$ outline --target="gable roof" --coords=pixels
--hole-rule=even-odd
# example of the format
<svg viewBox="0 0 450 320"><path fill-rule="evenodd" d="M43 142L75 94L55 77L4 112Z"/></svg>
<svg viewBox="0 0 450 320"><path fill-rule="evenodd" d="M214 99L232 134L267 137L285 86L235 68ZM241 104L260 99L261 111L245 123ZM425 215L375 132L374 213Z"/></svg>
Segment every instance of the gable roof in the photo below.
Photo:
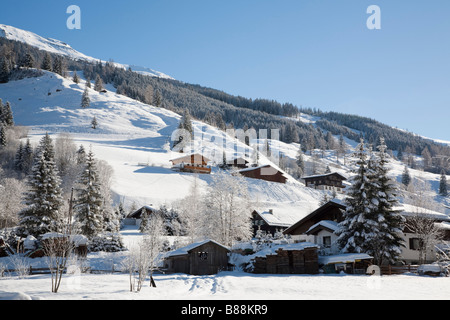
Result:
<svg viewBox="0 0 450 320"><path fill-rule="evenodd" d="M337 231L339 229L338 224L337 222L329 220L322 220L309 228L306 232L307 235L310 235L315 233L318 231L322 230L326 230L333 233Z"/></svg>
<svg viewBox="0 0 450 320"><path fill-rule="evenodd" d="M126 217L129 218L135 218L139 219L143 209L146 209L146 211L154 212L158 211L156 209L150 206L144 206L131 213Z"/></svg>
<svg viewBox="0 0 450 320"><path fill-rule="evenodd" d="M335 175L339 176L342 180L347 180L348 178L342 174L341 174L337 172L331 172L333 173L329 173L321 175L315 175L302 177L302 179L310 179L321 178L330 176Z"/></svg>
<svg viewBox="0 0 450 320"><path fill-rule="evenodd" d="M346 210L346 207L341 200L335 199L333 200L328 202L317 209L299 221L294 224L284 231L285 234L287 234L291 231L295 229L306 221L313 218L318 215L322 213L322 212L330 207L334 206L342 210Z"/></svg>
<svg viewBox="0 0 450 320"><path fill-rule="evenodd" d="M266 211L263 212L255 210L253 211L260 216L266 223L267 225L277 227L284 227L286 228L292 225L292 213L281 211L283 210Z"/></svg>
<svg viewBox="0 0 450 320"><path fill-rule="evenodd" d="M195 154L185 155L185 156L178 158L170 160L170 162L175 163L187 162L191 163L192 160L193 162L194 163L199 163L195 161L198 161L207 163L212 161L201 154L197 153Z"/></svg>
<svg viewBox="0 0 450 320"><path fill-rule="evenodd" d="M213 240L209 239L206 240L194 243L170 252L166 255L166 258L170 257L187 255L193 250L205 244L209 243L213 243L227 250L227 252L231 250L227 247Z"/></svg>

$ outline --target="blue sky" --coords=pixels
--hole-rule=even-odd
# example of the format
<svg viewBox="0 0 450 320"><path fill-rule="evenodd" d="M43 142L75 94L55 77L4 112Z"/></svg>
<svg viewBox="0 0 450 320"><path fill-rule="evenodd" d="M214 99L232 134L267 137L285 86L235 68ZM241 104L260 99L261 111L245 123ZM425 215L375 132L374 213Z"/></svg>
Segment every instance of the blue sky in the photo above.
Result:
<svg viewBox="0 0 450 320"><path fill-rule="evenodd" d="M388 124L432 138L450 140L450 2L446 0L419 1L351 0L238 0L216 1L212 0L90 1L81 0L23 1L2 2L0 22L64 41L85 54L105 60L112 59L118 62L146 66L165 73L185 82L195 83L251 98L267 98L303 106L367 116ZM66 29L67 7L73 3L81 8L82 30ZM377 4L381 9L381 30L369 30L366 26L368 5Z"/></svg>

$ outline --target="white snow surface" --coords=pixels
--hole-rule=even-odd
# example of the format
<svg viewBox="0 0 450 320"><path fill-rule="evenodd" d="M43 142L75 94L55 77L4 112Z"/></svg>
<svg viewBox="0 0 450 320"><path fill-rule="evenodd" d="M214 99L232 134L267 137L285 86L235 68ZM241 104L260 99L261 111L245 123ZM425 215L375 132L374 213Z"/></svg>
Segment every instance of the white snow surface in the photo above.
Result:
<svg viewBox="0 0 450 320"><path fill-rule="evenodd" d="M157 288L151 288L147 280L140 293L129 292L129 277L128 273L82 274L75 272L64 276L58 294L51 293L51 275L32 275L19 279L13 275L0 278L0 300L232 300L236 301L243 300L360 300L445 300L450 297L450 278L437 278L408 274L396 276L377 276L337 274L301 275L277 275L251 274L238 271L222 272L217 275L207 276L194 276L182 274L154 274ZM118 253L92 253L88 255L88 264L92 269L111 270L113 265L115 270L119 270L121 262L128 253L120 252ZM135 243L142 237L135 227L128 227L121 231L125 243L129 246ZM46 267L45 259L39 258L26 261L35 268ZM0 258L0 265L8 265L6 258ZM76 271L76 266L70 268Z"/></svg>

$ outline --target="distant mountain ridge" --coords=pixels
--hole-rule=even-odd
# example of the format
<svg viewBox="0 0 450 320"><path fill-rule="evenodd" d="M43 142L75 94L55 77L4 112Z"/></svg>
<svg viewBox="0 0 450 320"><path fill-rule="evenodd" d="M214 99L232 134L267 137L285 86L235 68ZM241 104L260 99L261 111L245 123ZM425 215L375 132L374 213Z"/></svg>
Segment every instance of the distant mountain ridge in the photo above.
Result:
<svg viewBox="0 0 450 320"><path fill-rule="evenodd" d="M83 60L88 62L95 63L100 60L89 56L88 56L74 49L68 44L62 41L50 38L45 38L32 32L19 29L8 25L0 24L0 36L7 39L22 42L35 47L41 50L56 54L62 55L75 60ZM130 68L134 71L149 76L169 79L173 79L173 78L161 72L149 68L118 63L114 63L115 66L122 67L126 69Z"/></svg>

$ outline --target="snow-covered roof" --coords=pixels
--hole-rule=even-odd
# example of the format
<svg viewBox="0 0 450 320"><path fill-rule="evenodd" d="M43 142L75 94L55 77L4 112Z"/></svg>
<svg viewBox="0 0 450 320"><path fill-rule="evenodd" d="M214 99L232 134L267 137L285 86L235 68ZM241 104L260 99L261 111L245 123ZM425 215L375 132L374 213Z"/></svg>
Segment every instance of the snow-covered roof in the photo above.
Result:
<svg viewBox="0 0 450 320"><path fill-rule="evenodd" d="M329 220L322 220L312 226L307 230L306 234L308 234L313 230L320 226L321 227L328 229L334 232L338 230L339 229L338 224L337 222Z"/></svg>
<svg viewBox="0 0 450 320"><path fill-rule="evenodd" d="M294 221L293 222L291 209L287 212L282 210L278 210L266 211L262 212L255 210L256 213L270 226L287 227L291 226Z"/></svg>
<svg viewBox="0 0 450 320"><path fill-rule="evenodd" d="M230 248L227 247L213 240L209 239L199 242L193 243L189 245L170 252L166 255L166 258L170 257L186 255L192 250L205 244L211 242L226 249L226 250L230 251Z"/></svg>
<svg viewBox="0 0 450 320"><path fill-rule="evenodd" d="M319 264L327 265L328 264L347 263L351 263L355 262L359 260L373 259L373 257L367 254L361 253L352 253L348 254L342 254L327 256L319 256L318 260Z"/></svg>
<svg viewBox="0 0 450 320"><path fill-rule="evenodd" d="M301 243L281 244L273 245L255 253L255 254L251 255L251 258L260 257L264 257L270 255L275 255L278 250L291 251L299 251L312 248L317 248L317 249L321 248L317 245L309 242L299 242Z"/></svg>
<svg viewBox="0 0 450 320"><path fill-rule="evenodd" d="M336 172L331 172L333 173L329 173L320 175L314 175L302 177L302 179L311 179L316 178L327 177L333 175L338 175L342 177L343 179L347 179L349 178L344 175L340 173Z"/></svg>
<svg viewBox="0 0 450 320"><path fill-rule="evenodd" d="M397 210L402 210L401 214L406 217L410 216L414 216L418 214L426 216L432 219L435 219L441 221L450 221L450 217L446 214L435 211L420 207L415 206L408 204L402 204L395 208Z"/></svg>

